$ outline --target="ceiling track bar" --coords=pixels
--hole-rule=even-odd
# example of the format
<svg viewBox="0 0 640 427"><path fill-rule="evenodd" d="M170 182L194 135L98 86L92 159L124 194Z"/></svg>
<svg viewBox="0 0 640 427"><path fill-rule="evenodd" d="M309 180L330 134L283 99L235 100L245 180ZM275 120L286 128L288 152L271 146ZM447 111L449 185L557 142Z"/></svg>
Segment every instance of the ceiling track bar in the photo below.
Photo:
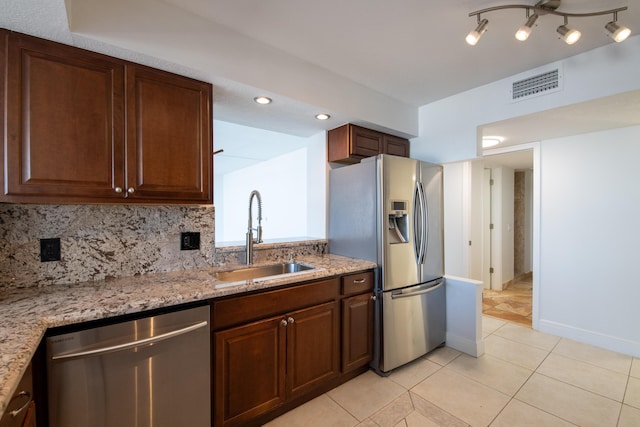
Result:
<svg viewBox="0 0 640 427"><path fill-rule="evenodd" d="M507 9L524 9L537 11L541 15L546 14L550 14L565 17L589 17L606 15L615 13L629 9L627 6L604 11L587 13L572 13L560 12L550 8L533 5L526 5L514 4L512 5L508 5L496 6L476 11L469 13L469 17L476 16L480 17L481 14L498 10Z"/></svg>

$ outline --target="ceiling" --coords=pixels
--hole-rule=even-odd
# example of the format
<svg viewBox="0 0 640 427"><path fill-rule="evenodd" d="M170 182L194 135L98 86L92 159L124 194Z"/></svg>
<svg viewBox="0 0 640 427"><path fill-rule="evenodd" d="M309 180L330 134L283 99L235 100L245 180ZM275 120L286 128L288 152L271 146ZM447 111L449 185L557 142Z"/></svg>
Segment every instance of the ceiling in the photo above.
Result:
<svg viewBox="0 0 640 427"><path fill-rule="evenodd" d="M502 10L483 15L490 21L487 33L474 48L464 42L465 35L476 26L476 18L468 16L471 11L518 1L466 0L325 0L321 2L291 0L0 0L0 26L128 59L209 81L214 84L214 117L219 120L299 136L308 136L351 122L409 137L418 135L418 107L461 92L611 43L603 28L610 16L573 19L569 23L582 30L583 38L572 47L559 40L555 30L563 19L552 15L542 16L528 41L518 42L512 35L525 19L524 10ZM628 6L629 10L619 13L618 21L640 34L640 9L637 0L563 0L559 10L576 14ZM512 142L540 138L529 134L540 117L529 117L520 124L516 121L486 125L487 132L509 132ZM275 101L267 107L257 105L251 100L258 95L268 95ZM318 112L328 112L332 117L324 123L312 118ZM631 102L634 114L639 111L636 93ZM575 117L575 112L568 108L563 115ZM520 4L535 4L533 0L523 0ZM586 106L597 111L600 106Z"/></svg>

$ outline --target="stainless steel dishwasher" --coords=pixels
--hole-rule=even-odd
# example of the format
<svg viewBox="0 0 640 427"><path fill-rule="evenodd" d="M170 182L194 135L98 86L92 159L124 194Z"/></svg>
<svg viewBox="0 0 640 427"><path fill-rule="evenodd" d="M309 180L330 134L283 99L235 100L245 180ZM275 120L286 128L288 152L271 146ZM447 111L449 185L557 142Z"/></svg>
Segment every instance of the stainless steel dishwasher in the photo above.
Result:
<svg viewBox="0 0 640 427"><path fill-rule="evenodd" d="M49 414L49 427L173 427L177 426L206 427L211 426L209 306L201 306L48 337L46 341Z"/></svg>

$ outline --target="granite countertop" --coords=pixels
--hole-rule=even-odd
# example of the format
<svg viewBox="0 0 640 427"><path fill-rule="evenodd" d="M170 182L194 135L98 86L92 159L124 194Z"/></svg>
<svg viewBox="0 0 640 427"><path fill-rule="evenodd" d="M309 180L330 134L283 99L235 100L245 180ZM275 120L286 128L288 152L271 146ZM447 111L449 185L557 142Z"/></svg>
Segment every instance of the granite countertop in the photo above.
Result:
<svg viewBox="0 0 640 427"><path fill-rule="evenodd" d="M159 273L116 279L79 283L71 285L53 285L42 288L11 289L0 293L0 417L4 412L11 396L44 335L45 331L49 328L116 316L252 291L373 268L376 263L328 254L296 257L295 261L312 265L316 269L261 279L230 283L215 279L214 272L240 266L225 265L219 268L214 267L166 273Z"/></svg>

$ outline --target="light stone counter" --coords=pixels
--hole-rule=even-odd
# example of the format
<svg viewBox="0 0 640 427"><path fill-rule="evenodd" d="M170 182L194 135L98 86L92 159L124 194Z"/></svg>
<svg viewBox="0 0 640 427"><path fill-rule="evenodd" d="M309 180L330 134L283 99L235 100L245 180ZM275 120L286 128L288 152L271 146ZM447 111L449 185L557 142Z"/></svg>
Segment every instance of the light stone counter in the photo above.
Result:
<svg viewBox="0 0 640 427"><path fill-rule="evenodd" d="M215 279L215 271L231 269L235 266L227 265L223 268L206 268L177 272L150 274L124 278L87 282L70 285L54 285L38 288L10 289L0 292L0 417L4 412L12 394L44 335L45 331L49 328L144 311L284 285L297 282L323 278L373 268L377 265L371 262L327 254L296 257L295 261L313 265L316 269L250 281L236 282L237 285Z"/></svg>

